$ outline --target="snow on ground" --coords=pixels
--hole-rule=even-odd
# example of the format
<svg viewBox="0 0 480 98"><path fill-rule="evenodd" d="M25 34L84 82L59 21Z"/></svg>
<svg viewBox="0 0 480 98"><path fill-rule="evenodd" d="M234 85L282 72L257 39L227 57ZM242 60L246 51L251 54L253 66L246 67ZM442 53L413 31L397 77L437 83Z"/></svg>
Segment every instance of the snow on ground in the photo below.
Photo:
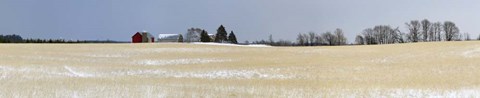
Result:
<svg viewBox="0 0 480 98"><path fill-rule="evenodd" d="M135 49L135 52L150 53L162 53L160 54L169 53L200 53L198 52L207 53L213 53L211 52L217 53L221 53L230 52L231 50L222 49L214 48L149 48L145 49ZM125 52L128 53L130 52Z"/></svg>
<svg viewBox="0 0 480 98"><path fill-rule="evenodd" d="M475 84L478 70L476 58L480 57L480 50L477 46L438 50L431 48L434 52L413 51L412 53L395 51L389 52L389 48L382 50L389 53L375 54L380 49L370 48L354 53L365 56L360 57L344 54L357 49L353 48L346 51L338 51L333 53L327 48L312 49L308 48L272 49L267 52L278 55L265 55L260 51L242 50L244 45L221 44L215 43L192 43L195 44L206 44L193 47L169 47L165 46L133 48L127 47L120 51L116 48L109 50L74 50L66 52L57 52L46 48L30 47L39 53L38 55L30 50L21 52L4 52L5 56L0 57L0 81L5 85L0 88L0 97L23 96L28 97L44 94L38 96L51 97L48 93L54 93L58 96L71 97L103 97L107 96L122 97L143 95L151 97L157 93L167 97L201 96L210 95L214 97L224 97L214 95L227 94L234 94L238 97L250 97L247 95L256 95L266 97L360 97L464 97L475 97L480 96L480 90ZM231 55L221 55L224 52L235 53L241 55L246 52L251 52L251 55L245 55L245 58L239 59L229 58ZM435 66L442 65L435 62L423 63L423 59L430 60L430 58L440 61L447 60L445 65L459 65L457 66ZM405 63L422 65L426 70L408 66L401 66ZM347 61L353 61L345 64L334 61L341 57ZM219 55L212 55L204 56L205 51L218 53ZM213 45L236 46L234 47L210 47L205 45ZM411 86L399 86L395 84L391 87L390 83L397 83L397 79L400 85L413 85ZM174 57L180 59L166 59L162 56ZM232 81L238 81L238 83L222 83ZM47 84L41 83L50 81L53 85ZM392 66L370 66L375 65L390 65ZM209 84L211 80L218 84ZM327 85L324 87L315 87L319 85ZM301 57L308 57L314 59L305 59ZM417 89L416 82L420 83ZM292 58L296 55L300 58ZM22 50L22 48L12 50Z"/></svg>
<svg viewBox="0 0 480 98"><path fill-rule="evenodd" d="M272 46L261 44L257 44L243 45L234 44L222 43L205 43L195 42L191 44L193 44L209 45L213 45L228 46L233 46L248 47L272 47Z"/></svg>
<svg viewBox="0 0 480 98"><path fill-rule="evenodd" d="M0 66L0 70L2 74L2 79L9 78L11 77L10 74L17 76L13 78L17 78L34 79L42 79L54 77L72 77L77 76L73 74L68 72L59 70L59 68L54 67L50 68L44 67L40 67L40 65L36 67L10 67ZM30 75L33 74L35 75Z"/></svg>
<svg viewBox="0 0 480 98"><path fill-rule="evenodd" d="M368 61L368 60L372 63L384 64L395 63L399 61L404 60L411 58L415 58L416 56L416 55L409 53L402 53L404 54L396 55L392 55L380 57L377 57L363 60L362 62ZM416 54L419 55L434 55L432 54Z"/></svg>
<svg viewBox="0 0 480 98"><path fill-rule="evenodd" d="M448 90L444 91L432 90L426 89L428 90L416 89L398 89L382 90L379 89L375 90L370 90L369 96L370 95L376 97L392 97L396 98L415 97L426 97L435 98L439 97L454 98L458 98L456 97L463 98L469 98L477 96L477 97L480 96L480 90L476 89L466 89ZM384 95L380 93L382 93L383 91Z"/></svg>
<svg viewBox="0 0 480 98"><path fill-rule="evenodd" d="M150 86L146 85L136 86L131 86L109 87L111 85L96 85L94 86L87 86L89 89L55 89L51 89L35 91L34 93L29 92L25 92L20 89L16 89L7 93L0 93L0 97L13 97L18 98L26 97L51 95L51 96L63 98L78 97L82 98L84 97L88 98L93 97L131 97L148 98L155 97L153 98L186 97L195 97L199 96L206 97L220 97L218 96L227 97L243 97L247 96L254 97L256 96L280 98L334 98L354 98L359 97L364 98L478 98L480 95L480 89L466 89L464 88L448 90L424 89L410 89L404 88L382 89L375 88L363 89L317 89L319 90L304 88L274 87L263 87L241 86L227 86L217 85L209 87L210 89L197 85L196 88L191 87L169 86ZM201 87L201 91L195 92L188 92L188 90L195 90ZM184 89L187 91L179 91L175 89ZM183 84L180 86L191 86L189 85ZM236 94L238 96L230 96ZM56 93L51 93L53 91ZM130 94L135 93L137 94Z"/></svg>
<svg viewBox="0 0 480 98"><path fill-rule="evenodd" d="M479 95L480 97L480 90L478 89L469 89L465 88L448 90L428 89L413 89L401 88L385 89L373 88L370 88L366 89L342 89L330 90L327 92L311 92L308 94L315 93L311 95L302 95L306 93L301 91L307 91L309 90L299 89L293 89L287 90L289 94L291 95L304 96L317 96L322 97L320 96L337 97L343 98L345 97L349 98L353 98L361 96L369 98L424 98L478 98Z"/></svg>
<svg viewBox="0 0 480 98"><path fill-rule="evenodd" d="M173 77L180 78L195 78L214 79L286 79L294 77L292 76L285 75L279 74L270 74L259 72L255 70L216 70L214 71L201 72L191 73L179 73L173 74Z"/></svg>
<svg viewBox="0 0 480 98"><path fill-rule="evenodd" d="M12 68L4 66L1 66L0 64L0 71L1 77L0 75L0 80L5 79L9 76L8 75L7 71L13 70L12 69Z"/></svg>
<svg viewBox="0 0 480 98"><path fill-rule="evenodd" d="M67 72L69 72L73 75L71 76L80 77L92 77L95 75L81 72L79 72L68 66L64 66L65 69L69 71Z"/></svg>
<svg viewBox="0 0 480 98"><path fill-rule="evenodd" d="M84 56L90 57L101 58L116 58L129 57L129 55L123 54L88 54Z"/></svg>
<svg viewBox="0 0 480 98"><path fill-rule="evenodd" d="M137 61L133 64L141 65L154 66L174 65L178 65L191 64L199 64L212 63L225 62L229 62L233 60L229 59L225 59L207 58L196 58L194 59L178 59L162 60L164 59L158 60L143 60Z"/></svg>
<svg viewBox="0 0 480 98"><path fill-rule="evenodd" d="M371 62L374 63L388 63L389 62L389 58L385 57L386 58L382 58L372 59Z"/></svg>
<svg viewBox="0 0 480 98"><path fill-rule="evenodd" d="M102 60L94 58L90 59L73 58L69 57L64 57L48 56L36 55L32 55L30 56L19 56L20 58L25 60L40 61L50 61L54 62L52 61L58 62L56 61L63 62L99 62ZM105 58L104 56L103 58Z"/></svg>
<svg viewBox="0 0 480 98"><path fill-rule="evenodd" d="M167 70L155 69L157 70L136 70L120 71L112 72L111 71L110 76L137 76L158 77L164 77L169 78L167 77L182 78L193 78L212 79L288 79L295 78L295 76L282 74L273 74L262 72L258 70L221 70L203 71L199 71L183 72L179 71Z"/></svg>
<svg viewBox="0 0 480 98"><path fill-rule="evenodd" d="M17 78L29 79L33 79L60 78L76 78L74 77L83 78L89 78L122 77L133 76L146 77L169 78L191 78L214 79L288 79L299 78L301 77L293 75L287 74L283 74L277 73L273 74L271 71L275 70L278 71L282 71L277 69L259 69L245 70L247 69L239 70L233 70L224 69L220 70L198 71L187 71L189 72L182 71L162 69L143 69L121 70L99 71L81 71L84 70L89 70L89 68L78 68L64 65L63 68L61 66L45 68L45 67L32 68L28 67L20 67L16 68L10 67L0 66L0 80L10 78L9 73L17 74L20 73L24 74ZM30 74L35 74L35 76L31 76Z"/></svg>
<svg viewBox="0 0 480 98"><path fill-rule="evenodd" d="M477 57L480 56L480 48L475 48L473 49L467 50L462 53L462 57L463 56L467 58Z"/></svg>
<svg viewBox="0 0 480 98"><path fill-rule="evenodd" d="M299 51L297 50L289 50L296 53L304 54L305 55L310 55L308 54L313 55L317 55L318 53L327 52L329 51L326 49L310 49L308 50Z"/></svg>

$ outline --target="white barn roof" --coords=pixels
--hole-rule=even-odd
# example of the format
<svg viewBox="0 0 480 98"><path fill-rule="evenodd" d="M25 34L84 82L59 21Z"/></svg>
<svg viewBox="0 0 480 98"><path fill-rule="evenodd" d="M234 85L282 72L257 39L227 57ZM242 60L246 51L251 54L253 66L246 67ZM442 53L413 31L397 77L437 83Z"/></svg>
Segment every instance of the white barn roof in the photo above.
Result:
<svg viewBox="0 0 480 98"><path fill-rule="evenodd" d="M179 34L159 34L158 38L161 39L175 38L178 38L179 36Z"/></svg>

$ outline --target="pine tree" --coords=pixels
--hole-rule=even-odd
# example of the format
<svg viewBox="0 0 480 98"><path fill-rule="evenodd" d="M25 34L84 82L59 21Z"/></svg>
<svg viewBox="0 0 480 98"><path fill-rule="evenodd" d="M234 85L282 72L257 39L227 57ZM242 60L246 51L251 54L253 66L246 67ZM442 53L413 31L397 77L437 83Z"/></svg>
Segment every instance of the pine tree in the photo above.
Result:
<svg viewBox="0 0 480 98"><path fill-rule="evenodd" d="M3 35L0 35L0 43L4 43Z"/></svg>
<svg viewBox="0 0 480 98"><path fill-rule="evenodd" d="M228 37L229 42L233 43L234 44L238 44L236 37L233 31L232 30Z"/></svg>
<svg viewBox="0 0 480 98"><path fill-rule="evenodd" d="M217 33L215 37L215 42L221 43L227 41L227 33L224 26L222 25L217 29Z"/></svg>
<svg viewBox="0 0 480 98"><path fill-rule="evenodd" d="M182 34L179 34L178 41L179 42L183 42L183 38Z"/></svg>
<svg viewBox="0 0 480 98"><path fill-rule="evenodd" d="M211 39L207 32L206 32L204 29L201 33L200 38L202 43L203 42L211 42Z"/></svg>

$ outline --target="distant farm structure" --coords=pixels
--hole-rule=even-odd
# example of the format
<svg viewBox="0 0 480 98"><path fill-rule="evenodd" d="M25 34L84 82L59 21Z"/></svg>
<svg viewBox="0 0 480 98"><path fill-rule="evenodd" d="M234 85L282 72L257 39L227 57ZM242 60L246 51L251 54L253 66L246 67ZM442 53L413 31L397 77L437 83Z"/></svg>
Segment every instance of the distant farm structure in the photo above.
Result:
<svg viewBox="0 0 480 98"><path fill-rule="evenodd" d="M166 33L158 34L158 38L156 38L146 31L141 32L137 32L130 38L132 38L131 42L134 43L151 43L156 42L160 43L165 42L181 42L179 43L185 42L189 43L196 42L210 42L223 43L227 43L238 44L238 42L235 35L233 31L232 30L229 34L225 29L225 28L222 24L217 31L217 34L211 34L206 31L206 30L199 28L192 28L188 29L186 35L185 33L185 37L180 33Z"/></svg>
<svg viewBox="0 0 480 98"><path fill-rule="evenodd" d="M179 34L159 34L158 37L158 42L179 42L179 39L182 40L184 39L180 39L181 35Z"/></svg>
<svg viewBox="0 0 480 98"><path fill-rule="evenodd" d="M144 31L145 32L136 32L132 37L132 43L151 43L155 42L155 37L153 36L149 33Z"/></svg>

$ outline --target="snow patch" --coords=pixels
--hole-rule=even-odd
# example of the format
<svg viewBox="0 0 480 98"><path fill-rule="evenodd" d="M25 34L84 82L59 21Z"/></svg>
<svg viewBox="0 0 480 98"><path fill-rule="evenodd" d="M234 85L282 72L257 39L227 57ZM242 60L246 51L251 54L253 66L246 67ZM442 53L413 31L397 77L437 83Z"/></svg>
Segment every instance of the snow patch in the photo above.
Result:
<svg viewBox="0 0 480 98"><path fill-rule="evenodd" d="M162 53L160 54L169 53L188 53L186 52L192 53L196 53L200 52L205 53L212 53L210 52L221 53L230 52L231 50L222 49L214 48L148 48L146 49L140 49L136 50L137 52L152 53L152 52L157 53Z"/></svg>
<svg viewBox="0 0 480 98"><path fill-rule="evenodd" d="M0 71L1 77L0 75L0 80L3 79L9 78L8 77L8 71L13 70L13 68L8 67L4 66L0 66Z"/></svg>
<svg viewBox="0 0 480 98"><path fill-rule="evenodd" d="M279 74L270 74L262 73L252 70L219 70L217 71L202 72L196 73L180 73L173 76L173 77L180 78L197 78L216 79L251 79L255 78L262 79L284 79L293 78L288 76Z"/></svg>
<svg viewBox="0 0 480 98"><path fill-rule="evenodd" d="M71 72L70 73L74 75L72 76L79 77L92 77L95 75L80 72L76 71L73 69L67 66L64 66L65 69L69 71L67 72Z"/></svg>
<svg viewBox="0 0 480 98"><path fill-rule="evenodd" d="M193 64L198 64L211 63L226 62L233 61L230 59L202 59L196 58L198 59L181 59L163 60L143 60L136 62L136 64L141 65L146 65L150 66L154 65L158 66L171 65L176 65Z"/></svg>
<svg viewBox="0 0 480 98"><path fill-rule="evenodd" d="M468 50L463 52L462 55L463 56L467 58L478 57L480 56L480 48L476 48L474 49Z"/></svg>
<svg viewBox="0 0 480 98"><path fill-rule="evenodd" d="M48 56L39 56L33 55L31 56L21 56L21 58L33 60L48 61L55 61L70 62L74 61L77 62L98 62L98 59L87 59L73 58L67 57L69 58L64 57L60 57Z"/></svg>
<svg viewBox="0 0 480 98"><path fill-rule="evenodd" d="M127 71L123 71L111 72L111 76L126 76L131 75L135 76L156 77L164 77L185 78L193 78L212 79L288 79L295 78L295 76L279 74L273 74L263 73L256 70L220 70L208 71L188 72L183 72L168 70L131 70Z"/></svg>
<svg viewBox="0 0 480 98"><path fill-rule="evenodd" d="M226 46L233 46L248 47L272 47L272 46L261 44L257 44L243 45L234 44L222 43L205 43L195 42L191 44L193 44L209 45L213 45Z"/></svg>
<svg viewBox="0 0 480 98"><path fill-rule="evenodd" d="M371 60L371 62L376 63L389 63L390 61L388 57L384 57L386 58L379 58Z"/></svg>
<svg viewBox="0 0 480 98"><path fill-rule="evenodd" d="M9 74L14 74L16 75L15 78L36 79L40 79L56 77L61 76L63 76L72 77L76 75L63 71L65 70L59 70L57 69L61 69L57 67L43 67L36 65L31 65L34 66L38 66L36 67L10 67L0 66L0 74L1 74L0 78L3 79L10 78ZM60 68L62 69L64 69L64 68ZM33 74L35 75L30 75Z"/></svg>
<svg viewBox="0 0 480 98"><path fill-rule="evenodd" d="M91 57L102 58L117 58L126 57L130 57L128 55L114 54L89 54L85 56Z"/></svg>
<svg viewBox="0 0 480 98"><path fill-rule="evenodd" d="M467 98L471 97L478 96L480 95L480 93L478 89L467 89L447 90L446 91L440 90L432 90L428 89L424 90L420 89L394 89L390 90L374 90L369 92L387 92L386 95L384 95L377 93L370 93L370 96L381 97L393 97L397 98L412 97L442 97L453 98L458 97L463 98Z"/></svg>
<svg viewBox="0 0 480 98"><path fill-rule="evenodd" d="M308 50L299 51L297 50L292 50L290 51L303 54L307 54L318 55L316 53L328 52L327 49L310 49Z"/></svg>

